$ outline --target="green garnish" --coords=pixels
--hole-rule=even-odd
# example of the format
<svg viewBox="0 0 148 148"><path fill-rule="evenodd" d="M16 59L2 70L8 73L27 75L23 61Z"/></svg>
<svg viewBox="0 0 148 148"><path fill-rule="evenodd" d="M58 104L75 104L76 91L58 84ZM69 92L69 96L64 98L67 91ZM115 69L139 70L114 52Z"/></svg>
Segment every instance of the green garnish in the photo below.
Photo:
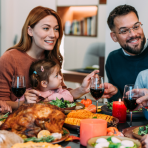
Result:
<svg viewBox="0 0 148 148"><path fill-rule="evenodd" d="M95 147L97 143L93 143L91 144L94 148Z"/></svg>
<svg viewBox="0 0 148 148"><path fill-rule="evenodd" d="M95 115L93 118L97 118Z"/></svg>
<svg viewBox="0 0 148 148"><path fill-rule="evenodd" d="M141 136L148 134L148 125L140 127L139 128L138 135L143 135Z"/></svg>
<svg viewBox="0 0 148 148"><path fill-rule="evenodd" d="M63 129L63 136L69 133L67 130Z"/></svg>
<svg viewBox="0 0 148 148"><path fill-rule="evenodd" d="M61 99L60 101L56 96L56 100L52 100L50 103L50 104L57 106L61 108L64 108L76 106L76 103L70 103L69 101L65 100L64 99L64 103Z"/></svg>
<svg viewBox="0 0 148 148"><path fill-rule="evenodd" d="M0 117L0 121L2 121L6 119L8 117L9 113L10 112L6 113L5 115L1 115Z"/></svg>
<svg viewBox="0 0 148 148"><path fill-rule="evenodd" d="M33 137L24 139L24 142L30 142L28 141L39 142L51 142L55 139L54 138L53 136L47 136L49 137L45 137L39 138Z"/></svg>

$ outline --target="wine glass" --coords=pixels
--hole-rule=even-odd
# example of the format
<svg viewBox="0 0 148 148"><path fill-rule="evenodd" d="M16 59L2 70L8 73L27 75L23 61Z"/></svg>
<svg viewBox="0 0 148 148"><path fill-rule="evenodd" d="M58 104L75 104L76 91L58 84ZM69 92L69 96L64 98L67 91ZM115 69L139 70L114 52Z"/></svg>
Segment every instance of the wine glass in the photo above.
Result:
<svg viewBox="0 0 148 148"><path fill-rule="evenodd" d="M13 76L12 81L12 91L15 96L18 97L18 106L19 108L20 101L20 97L23 96L24 92L25 94L26 88L25 76L21 76L17 75L15 76Z"/></svg>
<svg viewBox="0 0 148 148"><path fill-rule="evenodd" d="M102 96L104 92L104 88L103 77L102 77L97 74L94 75L96 76L91 78L90 87L90 91L91 95L95 98L96 102L96 114L97 112L98 102L98 98L99 100Z"/></svg>
<svg viewBox="0 0 148 148"><path fill-rule="evenodd" d="M131 84L127 84L129 85L125 85L124 89L123 98L124 103L127 108L128 110L129 108L130 114L130 128L132 125L132 112L138 105L136 102L136 101L139 97L139 90L137 85Z"/></svg>

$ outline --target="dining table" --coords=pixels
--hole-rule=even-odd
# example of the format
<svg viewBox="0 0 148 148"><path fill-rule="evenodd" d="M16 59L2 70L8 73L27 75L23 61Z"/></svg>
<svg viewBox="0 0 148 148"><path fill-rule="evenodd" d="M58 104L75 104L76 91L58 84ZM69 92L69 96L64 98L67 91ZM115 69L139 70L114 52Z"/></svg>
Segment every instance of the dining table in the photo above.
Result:
<svg viewBox="0 0 148 148"><path fill-rule="evenodd" d="M81 145L79 140L76 140L72 141L64 141L58 144L61 145L63 147L71 146L69 147L73 148L86 148L85 146ZM145 119L145 117L141 117L140 119L133 119L132 122L132 127L145 125L148 124L148 120ZM118 123L117 127L120 132L121 132L125 129L129 128L130 126L129 127L130 123L130 119L127 119L125 123ZM71 135L79 137L80 136L79 129L75 130L74 129L70 129L66 128L69 130L70 134ZM99 106L105 105L102 103L98 103L98 107ZM93 103L94 104L95 104L94 100ZM101 113L100 111L99 114Z"/></svg>

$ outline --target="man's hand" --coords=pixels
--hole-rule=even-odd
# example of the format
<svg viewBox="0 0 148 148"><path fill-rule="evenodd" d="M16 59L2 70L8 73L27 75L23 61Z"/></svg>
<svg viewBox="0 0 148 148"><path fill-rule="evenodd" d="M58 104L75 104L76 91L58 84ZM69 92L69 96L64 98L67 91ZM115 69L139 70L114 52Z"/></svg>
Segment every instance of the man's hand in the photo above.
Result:
<svg viewBox="0 0 148 148"><path fill-rule="evenodd" d="M117 94L118 90L116 87L109 83L104 83L104 93L102 97L103 98L110 98L114 95Z"/></svg>

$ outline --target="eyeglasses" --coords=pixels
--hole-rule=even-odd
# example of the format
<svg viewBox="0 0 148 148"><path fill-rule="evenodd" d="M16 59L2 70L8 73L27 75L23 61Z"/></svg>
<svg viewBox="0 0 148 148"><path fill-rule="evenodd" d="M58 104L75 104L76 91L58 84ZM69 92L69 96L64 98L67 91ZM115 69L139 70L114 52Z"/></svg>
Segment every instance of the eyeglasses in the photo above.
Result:
<svg viewBox="0 0 148 148"><path fill-rule="evenodd" d="M124 28L120 29L118 34L123 34L124 35L130 33L131 33L131 29L134 31L138 31L141 27L142 29L142 25L144 25L139 22L138 22L131 28ZM115 31L114 33L116 33Z"/></svg>

